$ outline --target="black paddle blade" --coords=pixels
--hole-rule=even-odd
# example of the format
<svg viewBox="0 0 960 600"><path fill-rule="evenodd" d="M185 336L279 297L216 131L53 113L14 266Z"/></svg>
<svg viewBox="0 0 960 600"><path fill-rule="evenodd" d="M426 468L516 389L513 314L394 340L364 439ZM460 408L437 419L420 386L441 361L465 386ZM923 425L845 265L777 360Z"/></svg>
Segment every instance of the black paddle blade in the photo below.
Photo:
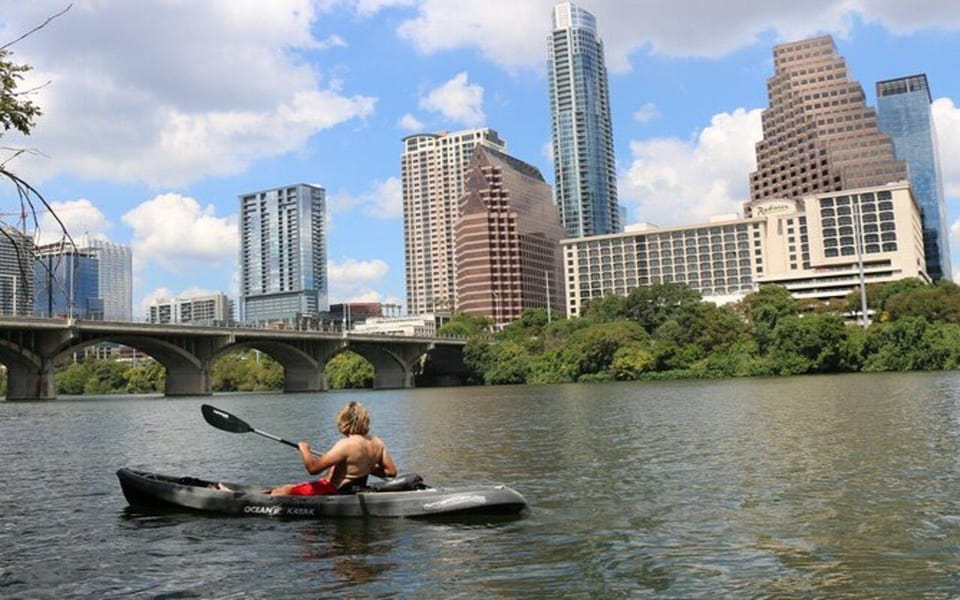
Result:
<svg viewBox="0 0 960 600"><path fill-rule="evenodd" d="M254 431L246 422L227 412L204 403L201 408L204 419L211 425L222 430L233 433L245 433Z"/></svg>

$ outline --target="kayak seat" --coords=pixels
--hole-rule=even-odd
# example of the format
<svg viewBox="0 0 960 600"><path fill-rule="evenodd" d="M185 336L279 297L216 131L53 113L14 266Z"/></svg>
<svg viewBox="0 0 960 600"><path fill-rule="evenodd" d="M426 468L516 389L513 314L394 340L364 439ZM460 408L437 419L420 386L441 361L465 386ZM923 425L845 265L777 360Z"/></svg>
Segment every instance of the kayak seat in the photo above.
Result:
<svg viewBox="0 0 960 600"><path fill-rule="evenodd" d="M422 477L415 473L407 473L405 474L400 474L393 478L371 484L368 489L373 492L385 492L408 491L423 489L427 487L423 482Z"/></svg>

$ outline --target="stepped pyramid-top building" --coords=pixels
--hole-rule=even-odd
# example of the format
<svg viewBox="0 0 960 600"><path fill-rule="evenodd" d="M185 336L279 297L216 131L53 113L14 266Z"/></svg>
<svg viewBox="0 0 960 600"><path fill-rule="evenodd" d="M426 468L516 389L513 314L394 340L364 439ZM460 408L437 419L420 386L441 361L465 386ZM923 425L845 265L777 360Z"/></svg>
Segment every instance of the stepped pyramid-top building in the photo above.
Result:
<svg viewBox="0 0 960 600"><path fill-rule="evenodd" d="M770 107L762 112L763 139L756 144L757 169L750 176L751 199L796 198L832 191L870 187L908 179L906 162L896 159L891 138L879 131L876 111L866 105L863 89L857 81L850 80L845 59L839 55L830 35L774 46L775 74L767 81Z"/></svg>
<svg viewBox="0 0 960 600"><path fill-rule="evenodd" d="M552 203L551 189L537 168L493 148L479 146L474 150L465 180L465 192L460 202L459 217L455 225L458 307L464 313L491 317L498 326L520 319L524 310L531 308L547 308L558 313L563 310L563 290L559 243L565 236L556 207Z"/></svg>

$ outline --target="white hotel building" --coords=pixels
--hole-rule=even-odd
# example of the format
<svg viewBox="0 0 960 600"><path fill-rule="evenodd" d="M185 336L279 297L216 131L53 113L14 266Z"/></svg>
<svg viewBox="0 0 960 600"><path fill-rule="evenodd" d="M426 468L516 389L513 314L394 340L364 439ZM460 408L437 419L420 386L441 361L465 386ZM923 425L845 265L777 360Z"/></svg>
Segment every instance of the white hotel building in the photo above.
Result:
<svg viewBox="0 0 960 600"><path fill-rule="evenodd" d="M562 240L567 316L579 316L588 300L610 294L624 295L641 286L670 282L686 283L708 300L719 304L734 301L768 283L783 285L797 298L842 298L859 286L861 260L866 283L886 282L913 277L929 282L925 267L920 211L907 182L813 195L799 200L767 199L746 202L744 217L719 217L706 224L664 228L649 226L632 227L623 233Z"/></svg>

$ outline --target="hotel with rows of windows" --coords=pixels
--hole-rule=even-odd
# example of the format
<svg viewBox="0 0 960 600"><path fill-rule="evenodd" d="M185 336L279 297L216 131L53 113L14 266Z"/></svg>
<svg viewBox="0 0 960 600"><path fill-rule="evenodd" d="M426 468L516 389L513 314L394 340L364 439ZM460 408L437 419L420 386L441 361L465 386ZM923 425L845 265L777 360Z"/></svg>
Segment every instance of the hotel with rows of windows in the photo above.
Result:
<svg viewBox="0 0 960 600"><path fill-rule="evenodd" d="M893 281L913 276L929 283L925 267L920 209L907 181L840 192L828 192L797 199L757 199L745 204L744 217L719 217L706 224L664 228L646 225L632 227L624 233L562 240L567 316L580 316L588 300L610 294L624 295L641 286L672 282L685 283L716 304L734 301L768 283L783 285L797 298L842 298L859 287L861 264L866 283Z"/></svg>

